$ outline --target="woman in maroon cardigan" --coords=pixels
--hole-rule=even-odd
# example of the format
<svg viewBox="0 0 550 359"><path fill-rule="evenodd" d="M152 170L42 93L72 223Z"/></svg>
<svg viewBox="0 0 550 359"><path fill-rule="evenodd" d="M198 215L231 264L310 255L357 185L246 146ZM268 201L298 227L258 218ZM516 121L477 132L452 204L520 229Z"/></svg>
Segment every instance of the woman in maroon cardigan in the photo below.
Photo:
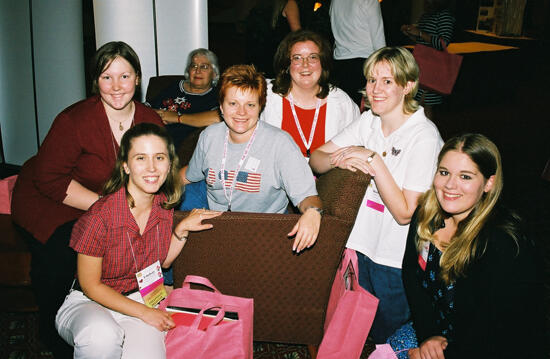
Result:
<svg viewBox="0 0 550 359"><path fill-rule="evenodd" d="M160 118L154 111L133 100L134 95L141 78L141 69L138 56L129 45L123 42L111 42L102 46L96 53L92 62L93 92L95 96L71 105L57 116L37 154L24 164L15 187L12 203L12 218L27 236L32 256L31 278L40 310L40 333L43 340L54 352L56 358L68 357L70 352L55 330L54 323L55 315L72 283L76 267L76 254L68 246L73 224L100 196L101 188L112 172L122 136L130 127L142 122L149 122L162 125Z"/></svg>

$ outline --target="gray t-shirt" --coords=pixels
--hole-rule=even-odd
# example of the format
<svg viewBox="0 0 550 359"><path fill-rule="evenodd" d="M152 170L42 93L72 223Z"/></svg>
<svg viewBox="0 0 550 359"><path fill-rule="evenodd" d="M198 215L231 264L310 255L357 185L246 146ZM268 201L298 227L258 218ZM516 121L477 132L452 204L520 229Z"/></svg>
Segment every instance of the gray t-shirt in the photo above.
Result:
<svg viewBox="0 0 550 359"><path fill-rule="evenodd" d="M248 155L239 171L233 192L231 204L231 211L266 213L285 213L289 198L295 206L308 196L317 195L313 174L307 162L292 139L287 133L259 120L255 140L251 147ZM189 181L194 182L206 179L207 187L207 196L210 209L215 210L228 210L228 200L223 190L220 172L224 149L224 142L227 126L222 122L208 127L202 132L186 173L186 177ZM231 182L247 144L234 144L229 141L225 169L227 197L229 197Z"/></svg>

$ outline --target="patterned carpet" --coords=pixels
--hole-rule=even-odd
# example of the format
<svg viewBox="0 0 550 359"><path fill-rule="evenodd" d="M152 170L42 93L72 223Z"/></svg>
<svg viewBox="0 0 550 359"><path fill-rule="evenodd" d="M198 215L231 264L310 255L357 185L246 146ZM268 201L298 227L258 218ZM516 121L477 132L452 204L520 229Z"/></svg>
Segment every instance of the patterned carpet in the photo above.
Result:
<svg viewBox="0 0 550 359"><path fill-rule="evenodd" d="M53 359L52 353L46 350L37 338L38 328L37 319L39 313L9 313L1 312L0 317L0 358L11 359Z"/></svg>
<svg viewBox="0 0 550 359"><path fill-rule="evenodd" d="M38 313L34 312L28 313L12 313L0 312L0 358L5 359L54 359L54 355L42 345L38 339L38 324L37 326ZM254 359L311 359L307 346L301 345L291 345L271 343L266 343L254 342ZM361 359L366 359L369 353L374 349L370 343L365 346L365 349Z"/></svg>

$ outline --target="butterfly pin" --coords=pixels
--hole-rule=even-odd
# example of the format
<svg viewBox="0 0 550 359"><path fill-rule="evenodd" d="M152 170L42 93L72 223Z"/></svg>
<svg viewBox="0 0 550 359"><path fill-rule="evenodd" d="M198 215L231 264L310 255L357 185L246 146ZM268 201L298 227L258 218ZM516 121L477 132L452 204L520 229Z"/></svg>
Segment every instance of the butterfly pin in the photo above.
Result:
<svg viewBox="0 0 550 359"><path fill-rule="evenodd" d="M395 156L399 155L399 154L401 151L401 149L397 149L394 147L393 146L391 152L393 156Z"/></svg>

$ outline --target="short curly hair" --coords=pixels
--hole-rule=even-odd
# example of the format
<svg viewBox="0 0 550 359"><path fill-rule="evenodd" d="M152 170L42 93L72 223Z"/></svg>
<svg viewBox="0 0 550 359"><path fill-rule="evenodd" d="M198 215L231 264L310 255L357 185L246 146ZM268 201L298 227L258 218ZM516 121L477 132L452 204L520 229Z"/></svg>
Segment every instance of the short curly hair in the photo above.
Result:
<svg viewBox="0 0 550 359"><path fill-rule="evenodd" d="M243 91L253 91L258 93L260 107L262 111L266 103L267 83L262 73L256 70L255 65L233 65L224 71L221 77L219 89L219 101L221 105L224 101L226 92L230 87L236 87Z"/></svg>

